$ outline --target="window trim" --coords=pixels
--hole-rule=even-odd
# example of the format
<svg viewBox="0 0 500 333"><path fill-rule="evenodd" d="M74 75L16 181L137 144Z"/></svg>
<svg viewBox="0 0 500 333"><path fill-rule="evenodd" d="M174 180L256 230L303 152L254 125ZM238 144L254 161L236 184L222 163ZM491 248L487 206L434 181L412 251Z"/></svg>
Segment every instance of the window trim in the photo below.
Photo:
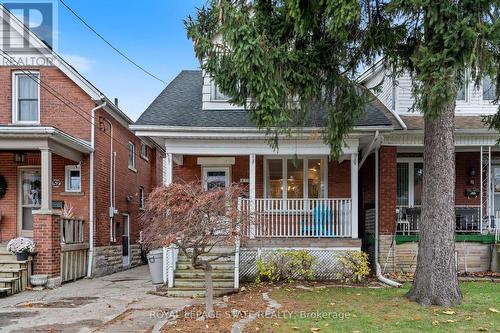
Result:
<svg viewBox="0 0 500 333"><path fill-rule="evenodd" d="M408 163L408 208L419 207L421 205L415 206L414 183L414 167L416 163L423 163L423 157L407 157L403 158L397 158L396 165L399 163ZM397 205L397 192L396 195L396 208L403 207ZM396 185L397 188L397 183ZM397 178L396 181L397 182Z"/></svg>
<svg viewBox="0 0 500 333"><path fill-rule="evenodd" d="M320 198L328 198L328 161L327 157L321 156L304 155L299 157L303 162L303 170L304 174L303 179L303 199L309 199L308 186L308 177L307 173L308 169L308 161L311 159L320 159L323 164L323 173L321 176L321 180L323 187L322 196L321 194ZM287 189L287 181L288 177L287 162L288 159L292 159L295 157L292 155L282 155L278 156L264 156L263 171L264 182L263 197L265 198L269 198L268 187L269 170L267 160L282 160L282 166L283 188ZM288 195L287 191L283 191L281 199L286 200Z"/></svg>
<svg viewBox="0 0 500 333"><path fill-rule="evenodd" d="M149 149L149 147L145 142L141 141L140 152L140 157L145 160L148 161L149 161L148 155ZM143 154L142 148L145 147L145 154Z"/></svg>
<svg viewBox="0 0 500 333"><path fill-rule="evenodd" d="M127 159L128 169L129 169L135 172L137 171L136 168L135 144L133 142L129 141L128 144L127 149L128 147L127 154ZM131 153L130 148L132 145L132 166L130 163L130 158L129 154Z"/></svg>
<svg viewBox="0 0 500 333"><path fill-rule="evenodd" d="M65 192L76 193L80 193L82 190L82 177L81 168L77 165L66 165L65 168ZM80 181L80 185L79 189L72 189L69 187L70 183L70 177L71 171L79 171Z"/></svg>
<svg viewBox="0 0 500 333"><path fill-rule="evenodd" d="M210 87L211 85L210 94L210 100L214 102L226 102L230 100L230 98L229 97L223 98L217 98L217 85L214 80L211 80L211 82Z"/></svg>
<svg viewBox="0 0 500 333"><path fill-rule="evenodd" d="M139 208L140 210L144 210L145 208L145 190L143 186L140 186L139 189Z"/></svg>
<svg viewBox="0 0 500 333"><path fill-rule="evenodd" d="M12 124L40 124L40 110L41 106L40 85L40 71L31 70L27 71L13 71L12 74ZM36 75L38 79L37 90L38 97L37 110L37 121L22 121L18 120L19 111L18 106L18 93L19 89L18 78L22 75L26 75L27 72L30 75Z"/></svg>
<svg viewBox="0 0 500 333"><path fill-rule="evenodd" d="M207 173L211 171L221 171L226 172L226 187L230 185L231 183L231 176L232 178L231 171L231 167L227 165L222 165L224 166L202 166L202 182L203 188L206 192L207 190Z"/></svg>

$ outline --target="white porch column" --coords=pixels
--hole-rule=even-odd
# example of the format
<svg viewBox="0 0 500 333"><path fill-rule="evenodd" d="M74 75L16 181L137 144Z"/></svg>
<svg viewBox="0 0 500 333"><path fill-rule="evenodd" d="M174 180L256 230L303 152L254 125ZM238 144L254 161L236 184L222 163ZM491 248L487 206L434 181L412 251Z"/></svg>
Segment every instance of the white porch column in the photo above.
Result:
<svg viewBox="0 0 500 333"><path fill-rule="evenodd" d="M52 152L49 148L44 148L40 150L41 152L41 203L40 210L46 212L51 211L52 207Z"/></svg>
<svg viewBox="0 0 500 333"><path fill-rule="evenodd" d="M358 238L358 154L351 154L351 211L351 238Z"/></svg>
<svg viewBox="0 0 500 333"><path fill-rule="evenodd" d="M173 154L171 153L166 153L166 157L164 159L164 175L163 184L166 186L172 184L173 180Z"/></svg>
<svg viewBox="0 0 500 333"><path fill-rule="evenodd" d="M250 210L250 237L251 239L255 238L255 210L256 188L256 154L249 154L249 188Z"/></svg>

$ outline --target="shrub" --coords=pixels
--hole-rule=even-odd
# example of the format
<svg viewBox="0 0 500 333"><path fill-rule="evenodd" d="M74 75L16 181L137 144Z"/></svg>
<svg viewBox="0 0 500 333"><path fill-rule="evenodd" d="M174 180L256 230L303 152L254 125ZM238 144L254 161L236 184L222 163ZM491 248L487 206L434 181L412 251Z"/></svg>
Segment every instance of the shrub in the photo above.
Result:
<svg viewBox="0 0 500 333"><path fill-rule="evenodd" d="M313 268L316 262L315 257L310 254L307 250L292 250L288 251L278 250L266 260L257 259L256 266L257 270L256 281L258 283L265 281L274 282L299 280L313 280L315 276L315 272Z"/></svg>
<svg viewBox="0 0 500 333"><path fill-rule="evenodd" d="M368 254L364 252L360 251L346 251L338 256L338 260L341 266L341 272L338 273L338 278L346 282L361 282L365 277L369 275L370 271L369 263L368 258Z"/></svg>

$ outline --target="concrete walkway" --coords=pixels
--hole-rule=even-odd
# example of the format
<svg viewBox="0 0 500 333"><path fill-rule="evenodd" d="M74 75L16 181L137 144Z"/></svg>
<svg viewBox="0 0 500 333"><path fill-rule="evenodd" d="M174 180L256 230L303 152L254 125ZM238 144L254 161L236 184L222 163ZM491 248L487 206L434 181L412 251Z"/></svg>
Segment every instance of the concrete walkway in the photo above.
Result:
<svg viewBox="0 0 500 333"><path fill-rule="evenodd" d="M147 265L95 279L83 279L72 283L68 283L57 289L40 291L27 291L5 298L0 298L0 332L119 332L150 332L156 323L165 319L169 311L190 304L193 300L180 298L170 298L146 294L152 289L149 273Z"/></svg>

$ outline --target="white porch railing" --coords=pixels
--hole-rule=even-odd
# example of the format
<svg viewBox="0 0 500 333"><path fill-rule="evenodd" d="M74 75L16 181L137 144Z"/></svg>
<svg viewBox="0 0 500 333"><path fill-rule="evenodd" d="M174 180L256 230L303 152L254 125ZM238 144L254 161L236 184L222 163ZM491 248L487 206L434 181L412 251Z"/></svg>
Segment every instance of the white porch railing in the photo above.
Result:
<svg viewBox="0 0 500 333"><path fill-rule="evenodd" d="M249 214L250 225L246 230L246 234L252 238L255 237L351 237L352 233L352 203L350 198L336 199L338 198L326 198L324 199L256 199L252 201L251 199L242 199L241 206L242 214Z"/></svg>

